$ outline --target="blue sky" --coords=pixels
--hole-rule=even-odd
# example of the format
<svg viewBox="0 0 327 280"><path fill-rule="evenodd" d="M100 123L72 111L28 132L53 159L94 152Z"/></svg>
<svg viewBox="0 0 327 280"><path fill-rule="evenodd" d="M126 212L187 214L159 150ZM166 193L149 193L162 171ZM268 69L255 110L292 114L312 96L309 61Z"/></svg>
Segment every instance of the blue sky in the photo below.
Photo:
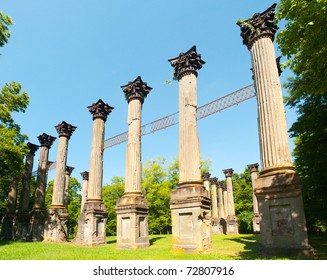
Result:
<svg viewBox="0 0 327 280"><path fill-rule="evenodd" d="M272 5L273 1L237 0L222 1L168 0L123 0L119 1L99 0L59 0L53 1L31 0L1 0L0 10L11 16L16 25L11 27L12 35L7 45L0 49L0 86L13 80L20 82L31 98L27 113L15 115L15 120L22 126L22 132L28 134L30 142L38 144L37 136L44 132L57 137L54 126L65 121L77 127L69 142L67 165L75 167L72 175L81 181L80 172L89 170L92 118L86 107L101 99L114 108L106 123L105 140L127 130L127 105L121 87L139 76L153 89L144 102L142 114L142 125L178 111L178 85L176 81L168 85L164 81L170 78L173 69L167 61L195 45L206 63L199 72L197 83L198 107L252 83L250 51L242 44L239 27L235 24L238 18L249 18L256 12L261 12ZM223 179L222 169L232 168L237 172L242 172L247 164L260 162L257 122L256 100L254 98L198 121L201 156L212 161L211 175ZM178 155L178 125L142 137L142 162L161 156L170 161ZM113 176L125 176L126 142L104 151L104 183L109 183ZM58 138L50 149L49 160L56 161ZM294 112L286 108L287 119L289 128L296 117ZM290 73L285 70L280 78L283 82ZM49 180L53 179L55 172L50 170ZM34 171L37 167L38 152L35 158ZM293 145L290 139L291 150Z"/></svg>

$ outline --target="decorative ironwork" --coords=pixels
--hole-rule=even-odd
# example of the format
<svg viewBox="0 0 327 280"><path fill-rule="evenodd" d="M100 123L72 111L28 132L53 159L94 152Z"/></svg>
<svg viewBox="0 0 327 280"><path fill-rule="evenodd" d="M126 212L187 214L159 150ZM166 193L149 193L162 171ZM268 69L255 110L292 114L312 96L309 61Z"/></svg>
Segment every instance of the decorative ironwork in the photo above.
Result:
<svg viewBox="0 0 327 280"><path fill-rule="evenodd" d="M34 156L35 156L35 152L38 150L39 146L30 142L28 142L27 145L29 150L28 154Z"/></svg>
<svg viewBox="0 0 327 280"><path fill-rule="evenodd" d="M237 91L215 100L202 106L197 109L197 120L199 120L213 114L221 111L227 108L238 104L255 96L255 90L253 85L249 85L249 86L242 88ZM141 128L141 136L156 132L156 131L167 128L171 126L176 125L179 121L179 113L177 112L147 124L143 125ZM104 149L120 144L128 140L128 133L127 131L112 137L104 141Z"/></svg>
<svg viewBox="0 0 327 280"><path fill-rule="evenodd" d="M227 177L232 177L234 170L231 168L227 169L224 169L223 171L227 179Z"/></svg>
<svg viewBox="0 0 327 280"><path fill-rule="evenodd" d="M59 137L67 137L69 140L72 134L75 130L77 127L74 126L63 121L61 124L59 124L56 126L55 127L59 135Z"/></svg>
<svg viewBox="0 0 327 280"><path fill-rule="evenodd" d="M143 103L146 97L152 89L151 87L147 86L147 83L143 82L140 76L139 76L133 81L128 83L127 85L121 86L122 89L125 94L125 97L128 102L129 102L133 99L138 99Z"/></svg>
<svg viewBox="0 0 327 280"><path fill-rule="evenodd" d="M56 137L51 136L45 133L43 133L43 134L37 137L41 145L41 146L45 146L50 149L52 145L56 138Z"/></svg>
<svg viewBox="0 0 327 280"><path fill-rule="evenodd" d="M243 39L243 44L250 48L252 44L253 40L254 40L260 36L264 35L269 36L274 41L274 36L279 27L276 24L275 13L275 9L277 4L275 3L265 11L261 13L255 13L252 18L243 21L239 20L237 23L241 29L241 34L240 34Z"/></svg>
<svg viewBox="0 0 327 280"><path fill-rule="evenodd" d="M97 118L100 118L104 120L105 121L107 120L107 116L111 113L111 111L115 108L108 105L110 104L104 103L100 98L97 102L87 107L92 115L93 115L93 120Z"/></svg>
<svg viewBox="0 0 327 280"><path fill-rule="evenodd" d="M206 62L201 59L201 55L196 53L196 46L193 46L192 48L185 53L181 53L178 57L167 60L171 63L171 65L174 69L174 73L175 77L179 80L185 73L190 73L188 72L194 73L197 77L197 70L202 68L203 64Z"/></svg>

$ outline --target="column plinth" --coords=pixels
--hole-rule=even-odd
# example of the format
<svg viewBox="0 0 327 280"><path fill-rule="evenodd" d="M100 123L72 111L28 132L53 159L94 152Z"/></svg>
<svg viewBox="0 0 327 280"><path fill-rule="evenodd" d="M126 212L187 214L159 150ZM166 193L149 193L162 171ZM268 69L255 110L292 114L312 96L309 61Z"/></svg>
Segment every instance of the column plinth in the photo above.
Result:
<svg viewBox="0 0 327 280"><path fill-rule="evenodd" d="M134 249L149 247L148 222L148 205L142 193L142 174L141 151L141 113L144 100L152 89L138 76L135 80L121 87L128 102L128 141L126 153L126 164L125 191L122 197L118 199L116 204L117 222L117 248Z"/></svg>
<svg viewBox="0 0 327 280"><path fill-rule="evenodd" d="M195 45L188 52L182 53L177 57L169 60L174 69L174 73L178 80L179 86L179 184L177 188L171 192L170 206L172 218L173 251L190 252L198 253L206 251L211 249L211 234L210 203L209 193L204 186L201 178L200 163L200 152L196 117L197 101L196 86L197 70L202 68L205 62L201 59L201 55L197 54Z"/></svg>
<svg viewBox="0 0 327 280"><path fill-rule="evenodd" d="M36 182L36 188L35 192L33 208L30 213L30 226L28 239L32 241L44 241L44 236L45 222L48 216L45 206L45 191L47 184L47 180L49 164L48 159L49 155L49 151L52 145L56 138L45 133L37 137L41 145L39 158L37 175Z"/></svg>
<svg viewBox="0 0 327 280"><path fill-rule="evenodd" d="M103 160L104 135L105 131L105 123L109 114L114 108L105 103L100 98L97 102L87 107L92 115L93 117L93 124L90 159L90 168L88 176L87 199L83 206L78 222L78 231L74 241L84 245L97 245L106 244L106 225L108 213L102 199Z"/></svg>
<svg viewBox="0 0 327 280"><path fill-rule="evenodd" d="M262 243L265 254L279 254L312 256L312 249L308 242L306 224L303 208L301 185L299 178L293 167L289 150L286 120L281 87L273 42L275 34L278 29L275 18L276 3L262 13L257 13L251 18L237 24L241 27L241 35L244 43L248 48L251 54L258 108L258 119L261 162L262 170L257 180L255 193L258 201L259 211L261 218L260 227Z"/></svg>
<svg viewBox="0 0 327 280"><path fill-rule="evenodd" d="M66 170L67 166L66 166L68 150L68 143L70 138L76 127L63 121L55 127L59 135L59 139L57 156L56 165L56 170L54 182L52 200L52 204L49 210L45 230L44 241L51 242L66 242L68 238L68 210L65 206L65 200Z"/></svg>

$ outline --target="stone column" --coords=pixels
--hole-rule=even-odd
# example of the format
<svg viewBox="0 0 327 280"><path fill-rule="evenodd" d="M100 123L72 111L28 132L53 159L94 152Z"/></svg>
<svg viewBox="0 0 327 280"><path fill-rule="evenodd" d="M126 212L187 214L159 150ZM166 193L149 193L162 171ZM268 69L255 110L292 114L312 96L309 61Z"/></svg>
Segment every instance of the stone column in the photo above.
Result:
<svg viewBox="0 0 327 280"><path fill-rule="evenodd" d="M10 181L10 189L8 194L8 198L7 205L6 213L3 219L2 224L1 239L4 240L13 240L15 236L14 235L14 221L16 212L17 198L17 193L19 178L20 178L18 174L14 174L16 175L13 175Z"/></svg>
<svg viewBox="0 0 327 280"><path fill-rule="evenodd" d="M66 242L68 237L68 213L67 209L64 204L65 177L68 148L68 142L74 131L75 131L76 127L63 121L55 127L59 135L59 139L57 156L56 165L56 171L54 180L52 200L52 204L49 210L49 216L47 221L44 239L45 241L54 242Z"/></svg>
<svg viewBox="0 0 327 280"><path fill-rule="evenodd" d="M32 241L43 241L44 237L44 232L45 224L47 213L45 206L45 190L47 185L48 163L49 151L52 145L56 138L45 133L37 137L41 145L38 166L35 195L33 208L30 214L31 218L30 221L29 238Z"/></svg>
<svg viewBox="0 0 327 280"><path fill-rule="evenodd" d="M260 217L258 205L258 202L255 194L257 181L257 176L259 164L257 163L253 164L248 165L248 169L250 170L251 176L252 187L253 191L252 195L253 199L253 229L254 233L260 233Z"/></svg>
<svg viewBox="0 0 327 280"><path fill-rule="evenodd" d="M88 185L89 173L88 171L83 171L85 172L80 173L82 177L82 192L81 209L81 213L87 200Z"/></svg>
<svg viewBox="0 0 327 280"><path fill-rule="evenodd" d="M228 200L227 189L226 185L223 185L223 190L222 188L223 195L223 199L224 213L225 217L224 215L224 219L226 219L228 215Z"/></svg>
<svg viewBox="0 0 327 280"><path fill-rule="evenodd" d="M93 117L93 128L91 145L90 164L89 178L88 185L87 200L82 211L85 215L85 219L79 219L78 229L82 229L82 232L78 232L74 241L86 245L98 245L106 243L106 225L108 213L102 199L103 160L104 139L105 129L105 123L109 114L114 109L100 99L97 102L87 107L92 115ZM83 222L83 226L79 224Z"/></svg>
<svg viewBox="0 0 327 280"><path fill-rule="evenodd" d="M226 169L222 171L224 172L226 178L227 196L227 202L228 206L227 207L228 211L226 219L226 226L227 234L238 234L238 225L237 218L235 214L234 198L233 194L232 179L233 171L234 171L231 167L230 169Z"/></svg>
<svg viewBox="0 0 327 280"><path fill-rule="evenodd" d="M205 187L205 188L208 192L210 198L210 178L211 174L208 172L204 172L202 175L203 183Z"/></svg>
<svg viewBox="0 0 327 280"><path fill-rule="evenodd" d="M224 203L223 192L224 186L222 181L218 181L217 184L218 202L218 208L219 226L219 232L222 233L226 233L226 216L224 207ZM226 193L226 199L227 197L227 191Z"/></svg>
<svg viewBox="0 0 327 280"><path fill-rule="evenodd" d="M65 208L68 210L68 203L69 205L68 195L70 184L70 182L71 174L74 169L74 167L66 166L65 175L65 183L64 196L64 200L63 198Z"/></svg>
<svg viewBox="0 0 327 280"><path fill-rule="evenodd" d="M287 128L281 87L273 42L277 27L275 17L276 3L261 13L256 13L249 19L237 22L241 29L241 35L244 43L248 48L251 54L258 107L258 118L261 160L262 170L257 181L256 195L258 200L261 219L260 226L263 249L267 254L282 253L293 255L303 255L312 256L312 249L308 242L306 224L303 207L301 184L298 174L294 171L289 150Z"/></svg>
<svg viewBox="0 0 327 280"><path fill-rule="evenodd" d="M210 213L210 200L208 191L205 188L201 179L200 162L200 152L196 118L197 100L196 88L197 76L197 70L202 68L202 66L205 62L201 59L201 55L197 54L195 45L188 52L182 53L177 57L169 60L175 72L179 85L179 184L177 188L171 192L170 206L172 215L172 225L173 251L192 252L202 252L211 248L211 222L207 215Z"/></svg>
<svg viewBox="0 0 327 280"><path fill-rule="evenodd" d="M211 178L210 177L211 191L211 201L212 207L211 205L212 212L211 210L212 222L212 233L215 234L219 234L219 222L217 196L217 185L218 179L215 177Z"/></svg>
<svg viewBox="0 0 327 280"><path fill-rule="evenodd" d="M19 203L19 207L16 219L15 240L26 240L28 232L30 218L29 214L30 206L30 188L33 168L35 152L38 150L39 146L28 142L27 144L29 151L25 158L25 164L24 171L22 179L22 186Z"/></svg>
<svg viewBox="0 0 327 280"><path fill-rule="evenodd" d="M116 206L117 218L117 248L136 249L150 246L148 232L148 208L147 203L142 193L142 174L141 151L141 113L144 100L152 89L143 82L139 75L135 80L121 87L128 103L128 140L126 156L125 192L121 198L117 200Z"/></svg>

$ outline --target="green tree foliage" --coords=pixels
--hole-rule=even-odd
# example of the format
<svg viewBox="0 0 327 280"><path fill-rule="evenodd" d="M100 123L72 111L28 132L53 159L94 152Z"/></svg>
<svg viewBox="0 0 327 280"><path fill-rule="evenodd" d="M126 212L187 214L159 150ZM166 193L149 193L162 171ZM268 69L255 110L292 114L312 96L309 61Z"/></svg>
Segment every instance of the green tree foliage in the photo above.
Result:
<svg viewBox="0 0 327 280"><path fill-rule="evenodd" d="M8 38L9 40L11 34L9 28L7 27L14 24L12 20L9 16L4 14L0 11L0 47L2 47L8 42Z"/></svg>
<svg viewBox="0 0 327 280"><path fill-rule="evenodd" d="M239 173L234 173L232 178L233 186L234 199L235 211L238 218L239 230L240 233L248 233L253 232L252 217L253 219L253 209L252 188L252 184L250 171L246 168L243 173L237 174Z"/></svg>
<svg viewBox="0 0 327 280"><path fill-rule="evenodd" d="M125 182L123 177L116 176L112 178L111 183L104 186L103 187L102 191L103 199L105 205L108 212L108 216L106 228L106 234L108 235L112 235L112 236L116 235L117 218L115 209L116 203L117 200L123 195L124 191Z"/></svg>
<svg viewBox="0 0 327 280"><path fill-rule="evenodd" d="M308 230L315 231L327 231L327 205L326 201L327 193L327 176L325 171L327 164L327 53L326 39L327 35L327 0L281 0L278 6L277 16L279 20L286 20L285 28L277 35L277 42L282 53L288 59L283 67L289 67L295 77L290 77L284 85L288 90L287 105L297 109L298 119L290 128L291 136L295 138L294 163L304 185L303 193Z"/></svg>

